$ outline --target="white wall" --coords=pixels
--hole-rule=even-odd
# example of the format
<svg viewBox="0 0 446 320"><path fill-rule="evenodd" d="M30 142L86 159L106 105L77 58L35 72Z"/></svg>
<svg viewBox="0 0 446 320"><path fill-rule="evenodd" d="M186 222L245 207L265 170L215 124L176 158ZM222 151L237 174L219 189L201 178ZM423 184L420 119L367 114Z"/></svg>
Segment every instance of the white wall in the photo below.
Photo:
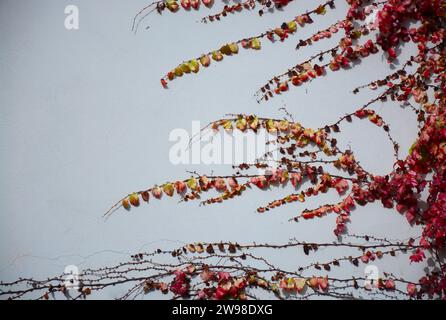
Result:
<svg viewBox="0 0 446 320"><path fill-rule="evenodd" d="M3 0L0 4L0 246L0 280L11 280L21 276L43 277L61 273L68 263L84 268L127 259L129 254L159 247L172 248L191 241L285 242L292 237L309 241L334 241L334 216L298 224L286 222L302 209L335 199L332 195L301 205L289 205L264 215L254 212L257 207L286 194L286 189L269 192L254 191L241 198L215 206L199 207L197 203L180 203L170 199L152 203L129 213L121 211L107 221L101 217L111 204L129 192L188 175L185 170L197 170L203 173L232 171L228 166L183 165L175 166L169 162L169 134L175 127L190 130L192 121L200 120L203 125L228 113L255 113L261 116L283 117L280 107L285 106L303 126L320 127L359 107L377 92L365 91L357 95L350 93L353 88L389 73L388 64L380 54L369 58L351 71L337 73L259 105L252 95L266 80L320 50L335 44L336 38L296 52L294 48L297 41L341 18L347 4L338 2L338 9L316 19L314 24L292 36L284 43L271 44L264 40L261 52L245 51L199 73L173 82L168 90L161 89L159 78L183 60L197 56L230 41L257 34L315 6L310 3L295 1L284 11L259 17L256 12L234 15L211 25L197 22L204 14L212 11L154 15L144 21L137 35L130 31L133 15L147 3L140 1L95 0L91 1L29 0ZM391 171L393 150L382 130L364 121L346 125L338 140L341 146L350 145L365 168L378 174ZM419 233L400 215L377 204L353 211L349 232L406 239ZM416 136L416 121L413 114L394 103L376 103L375 108L390 123L393 135L400 144L403 157ZM408 278L419 279L421 265L409 265L408 256L384 263L386 269ZM70 4L78 5L80 12L80 30L68 32L64 27L64 7ZM294 254L281 262L291 267L302 261L303 257ZM339 270L344 276L363 275L363 268ZM332 253L323 251L320 261L327 259ZM113 297L120 292L109 292L104 296Z"/></svg>

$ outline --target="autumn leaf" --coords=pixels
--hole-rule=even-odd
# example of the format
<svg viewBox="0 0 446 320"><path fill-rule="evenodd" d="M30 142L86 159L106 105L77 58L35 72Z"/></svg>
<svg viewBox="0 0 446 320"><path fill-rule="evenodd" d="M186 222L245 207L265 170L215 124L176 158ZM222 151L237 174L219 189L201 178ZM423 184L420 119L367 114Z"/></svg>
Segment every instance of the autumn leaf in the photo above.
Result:
<svg viewBox="0 0 446 320"><path fill-rule="evenodd" d="M129 200L127 198L122 200L122 205L126 210L130 210L131 208Z"/></svg>
<svg viewBox="0 0 446 320"><path fill-rule="evenodd" d="M155 198L160 199L162 196L162 191L160 187L157 186L152 189L152 194Z"/></svg>
<svg viewBox="0 0 446 320"><path fill-rule="evenodd" d="M324 5L320 5L316 10L315 12L320 15L325 15L327 11Z"/></svg>
<svg viewBox="0 0 446 320"><path fill-rule="evenodd" d="M178 11L179 7L178 2L177 4L177 0L165 0L165 4L168 9L172 12L174 12Z"/></svg>
<svg viewBox="0 0 446 320"><path fill-rule="evenodd" d="M175 188L178 194L180 194L184 193L187 187L185 183L182 181L176 181L174 185L175 185Z"/></svg>
<svg viewBox="0 0 446 320"><path fill-rule="evenodd" d="M200 63L201 63L203 67L208 67L210 65L211 61L211 60L208 55L204 55L200 57Z"/></svg>
<svg viewBox="0 0 446 320"><path fill-rule="evenodd" d="M294 282L295 284L296 289L299 293L301 292L305 289L306 285L306 280L301 278L297 279L296 278Z"/></svg>
<svg viewBox="0 0 446 320"><path fill-rule="evenodd" d="M260 50L261 48L261 44L260 39L256 38L254 38L250 40L250 48L251 48L255 50Z"/></svg>
<svg viewBox="0 0 446 320"><path fill-rule="evenodd" d="M174 192L174 188L172 184L170 183L168 183L163 186L163 190L165 194L171 197L172 195L173 197Z"/></svg>
<svg viewBox="0 0 446 320"><path fill-rule="evenodd" d="M230 177L228 180L228 185L233 189L237 187L238 186L238 182L237 181L234 177Z"/></svg>
<svg viewBox="0 0 446 320"><path fill-rule="evenodd" d="M209 254L213 254L215 252L213 247L212 244L209 244L206 248L206 252Z"/></svg>
<svg viewBox="0 0 446 320"><path fill-rule="evenodd" d="M312 277L308 282L309 285L314 289L318 289L319 285L319 283L318 278L314 277Z"/></svg>
<svg viewBox="0 0 446 320"><path fill-rule="evenodd" d="M187 182L187 186L192 190L196 190L198 186L197 181L194 177L190 178Z"/></svg>
<svg viewBox="0 0 446 320"><path fill-rule="evenodd" d="M269 133L273 133L277 131L274 121L272 119L268 119L265 123L265 127L266 129Z"/></svg>
<svg viewBox="0 0 446 320"><path fill-rule="evenodd" d="M204 248L202 244L200 243L199 243L195 245L196 252L198 253L202 253L204 252Z"/></svg>
<svg viewBox="0 0 446 320"><path fill-rule="evenodd" d="M257 116L252 116L254 117L249 117L251 118L247 121L249 121L249 125L252 130L256 131L259 125L259 121Z"/></svg>
<svg viewBox="0 0 446 320"><path fill-rule="evenodd" d="M144 201L147 202L149 201L150 195L148 191L143 191L142 193L141 191L141 196Z"/></svg>
<svg viewBox="0 0 446 320"><path fill-rule="evenodd" d="M230 45L229 43L229 48L232 54L237 54L239 52L239 48L237 44L238 43L231 43Z"/></svg>
<svg viewBox="0 0 446 320"><path fill-rule="evenodd" d="M294 21L291 21L287 23L288 29L291 32L293 32L297 30L297 25L296 21L292 20Z"/></svg>
<svg viewBox="0 0 446 320"><path fill-rule="evenodd" d="M194 59L189 62L189 66L192 72L197 73L199 70L199 65L198 61Z"/></svg>
<svg viewBox="0 0 446 320"><path fill-rule="evenodd" d="M186 247L186 248L190 253L194 253L196 252L196 248L195 248L194 244L188 244Z"/></svg>
<svg viewBox="0 0 446 320"><path fill-rule="evenodd" d="M136 207L138 207L140 203L139 201L139 197L138 194L134 193L129 196L129 200L131 204L132 205Z"/></svg>
<svg viewBox="0 0 446 320"><path fill-rule="evenodd" d="M227 188L225 180L222 178L218 178L214 180L214 185L216 190L219 191L225 191Z"/></svg>
<svg viewBox="0 0 446 320"><path fill-rule="evenodd" d="M225 120L222 125L223 125L223 128L227 131L233 130L232 129L232 121L228 120Z"/></svg>
<svg viewBox="0 0 446 320"><path fill-rule="evenodd" d="M212 59L216 61L220 61L223 60L223 56L221 52L219 51L213 51L212 54Z"/></svg>
<svg viewBox="0 0 446 320"><path fill-rule="evenodd" d="M175 74L175 76L180 77L183 75L183 71L181 67L180 66L176 68L175 69L173 73Z"/></svg>
<svg viewBox="0 0 446 320"><path fill-rule="evenodd" d="M244 117L240 117L236 122L236 125L237 129L238 129L243 132L247 129L247 122L245 118Z"/></svg>

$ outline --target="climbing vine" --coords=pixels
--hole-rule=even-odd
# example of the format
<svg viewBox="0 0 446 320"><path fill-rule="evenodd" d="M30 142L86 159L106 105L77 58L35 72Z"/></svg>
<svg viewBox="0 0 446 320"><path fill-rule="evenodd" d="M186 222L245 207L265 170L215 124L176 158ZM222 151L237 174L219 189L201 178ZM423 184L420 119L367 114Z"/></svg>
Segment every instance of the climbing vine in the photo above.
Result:
<svg viewBox="0 0 446 320"><path fill-rule="evenodd" d="M257 212L264 215L281 206L294 207L296 202L305 203L307 199L334 190L339 197L339 201L302 210L289 220L293 223L304 223L309 219L322 218L328 214L337 215L333 231L338 241L331 243L310 243L292 238L288 243L280 244L257 243L241 244L225 241L217 243L190 243L176 249L137 253L129 261L110 267L84 270L80 276L81 284L76 295L69 295L62 275L44 280L24 279L0 284L0 295L15 299L33 295L37 298L48 299L60 293L73 298L84 298L96 291L119 285L129 285L130 289L121 298L126 299L155 292L169 294L173 298L214 299L240 299L261 298L263 293L281 299L302 299L323 295L335 298L428 298L441 299L446 297L446 268L444 262L446 238L446 28L446 2L438 0L391 0L385 1L347 0L348 8L344 19L336 21L305 39L297 39L298 32L329 10L337 10L335 0L315 4L314 9L295 15L295 18L250 37L231 41L218 48L178 64L161 76L161 85L172 91L173 81L239 54L239 48L260 50L264 40L273 42L296 41L296 51L305 46L313 46L333 37L339 38L335 46L318 52L311 57L270 78L256 93L258 102L264 102L290 90L298 90L310 81L321 81L331 72L345 72L371 55L382 54L392 68L387 76L353 88L353 94L366 89L380 92L351 113L343 115L320 128L306 128L290 117L275 119L243 114L230 115L206 126L216 132L251 131L256 133L261 129L275 134L275 144L281 156L273 169L263 157L254 162L235 165L234 170L226 175L206 175L195 172L185 178L164 182L130 194L117 201L104 215L109 216L120 210L131 210L164 197L177 197L182 201L197 201L202 205L217 205L256 189L266 192L280 186L289 189L288 195L268 203L255 205ZM363 169L353 150L340 148L337 142L338 134L353 121L364 121L384 131L392 146L395 162L392 170L383 176ZM421 226L420 236L404 241L348 233L348 223L355 218L354 209L376 202L405 216L408 224ZM338 278L330 276L330 271L342 264L357 266L386 256L394 257L401 253L409 253L408 263L426 263L426 272L418 281L408 281L396 275L384 272L382 277L364 285L365 278ZM386 120L374 108L375 102L396 102L417 115L418 136L409 150L401 150ZM289 0L249 0L237 2L228 1L221 10L204 16L201 22L215 22L229 15L256 11L260 17L274 13L274 9L289 10ZM344 248L352 253L335 259L298 266L295 270L284 269L267 259L269 252L287 250L292 254L312 255L322 248ZM153 2L135 15L133 31L152 13L176 12L182 10L213 10L213 1L197 0L166 0ZM417 50L406 62L399 62L398 58L407 47L403 43L413 43ZM341 241L341 235L353 241ZM428 256L434 262L427 265Z"/></svg>

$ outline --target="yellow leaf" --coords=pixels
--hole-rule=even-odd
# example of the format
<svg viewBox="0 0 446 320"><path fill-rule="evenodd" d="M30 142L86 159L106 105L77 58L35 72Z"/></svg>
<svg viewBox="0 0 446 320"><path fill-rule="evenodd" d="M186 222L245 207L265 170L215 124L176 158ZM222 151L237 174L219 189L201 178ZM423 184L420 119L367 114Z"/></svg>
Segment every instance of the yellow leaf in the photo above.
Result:
<svg viewBox="0 0 446 320"><path fill-rule="evenodd" d="M172 12L176 12L179 8L179 4L178 6L177 0L166 0L165 3L166 7Z"/></svg>
<svg viewBox="0 0 446 320"><path fill-rule="evenodd" d="M268 119L265 124L265 126L267 130L269 133L274 132L276 132L277 129L276 128L273 120L272 119Z"/></svg>
<svg viewBox="0 0 446 320"><path fill-rule="evenodd" d="M204 56L200 57L200 62L204 67L208 67L210 65L211 61L208 55L202 55Z"/></svg>
<svg viewBox="0 0 446 320"><path fill-rule="evenodd" d="M122 205L126 210L130 210L131 208L130 204L128 199L123 199L122 201Z"/></svg>
<svg viewBox="0 0 446 320"><path fill-rule="evenodd" d="M190 70L195 73L197 73L199 70L199 65L198 61L194 59L195 60L191 60L189 63Z"/></svg>
<svg viewBox="0 0 446 320"><path fill-rule="evenodd" d="M243 132L246 130L247 126L247 122L245 118L243 117L239 118L236 122L236 126L237 128L238 129Z"/></svg>
<svg viewBox="0 0 446 320"><path fill-rule="evenodd" d="M259 39L258 38L254 38L250 40L250 46L252 49L259 50L261 49L261 43Z"/></svg>
<svg viewBox="0 0 446 320"><path fill-rule="evenodd" d="M132 205L136 207L139 206L139 198L138 194L134 193L129 196L129 200L131 204Z"/></svg>
<svg viewBox="0 0 446 320"><path fill-rule="evenodd" d="M232 130L232 121L228 120L227 120L223 122L223 127L224 129L230 131L228 130Z"/></svg>
<svg viewBox="0 0 446 320"><path fill-rule="evenodd" d="M197 181L194 177L190 178L187 182L187 186L192 190L196 190L198 185L197 186Z"/></svg>
<svg viewBox="0 0 446 320"><path fill-rule="evenodd" d="M228 45L230 46L229 47L232 54L237 54L239 50L239 48L237 44L236 43L232 43Z"/></svg>
<svg viewBox="0 0 446 320"><path fill-rule="evenodd" d="M326 10L325 6L322 5L320 6L316 9L316 13L320 15L325 15L327 11Z"/></svg>
<svg viewBox="0 0 446 320"><path fill-rule="evenodd" d="M223 58L223 56L221 52L219 51L213 51L212 54L212 59L214 59L216 61L221 61Z"/></svg>
<svg viewBox="0 0 446 320"><path fill-rule="evenodd" d="M282 131L288 131L289 127L289 122L285 120L283 120L279 122L279 129Z"/></svg>
<svg viewBox="0 0 446 320"><path fill-rule="evenodd" d="M297 30L297 25L296 21L291 21L287 23L288 27L288 30L291 32L293 32Z"/></svg>
<svg viewBox="0 0 446 320"><path fill-rule="evenodd" d="M174 188L172 184L170 183L163 185L163 190L166 195L171 196L174 194Z"/></svg>
<svg viewBox="0 0 446 320"><path fill-rule="evenodd" d="M191 71L191 69L188 63L184 63L180 66L181 68L181 70L185 73L190 73Z"/></svg>
<svg viewBox="0 0 446 320"><path fill-rule="evenodd" d="M176 69L175 67L174 73L177 77L181 77L183 75L183 71L181 67L177 67Z"/></svg>

